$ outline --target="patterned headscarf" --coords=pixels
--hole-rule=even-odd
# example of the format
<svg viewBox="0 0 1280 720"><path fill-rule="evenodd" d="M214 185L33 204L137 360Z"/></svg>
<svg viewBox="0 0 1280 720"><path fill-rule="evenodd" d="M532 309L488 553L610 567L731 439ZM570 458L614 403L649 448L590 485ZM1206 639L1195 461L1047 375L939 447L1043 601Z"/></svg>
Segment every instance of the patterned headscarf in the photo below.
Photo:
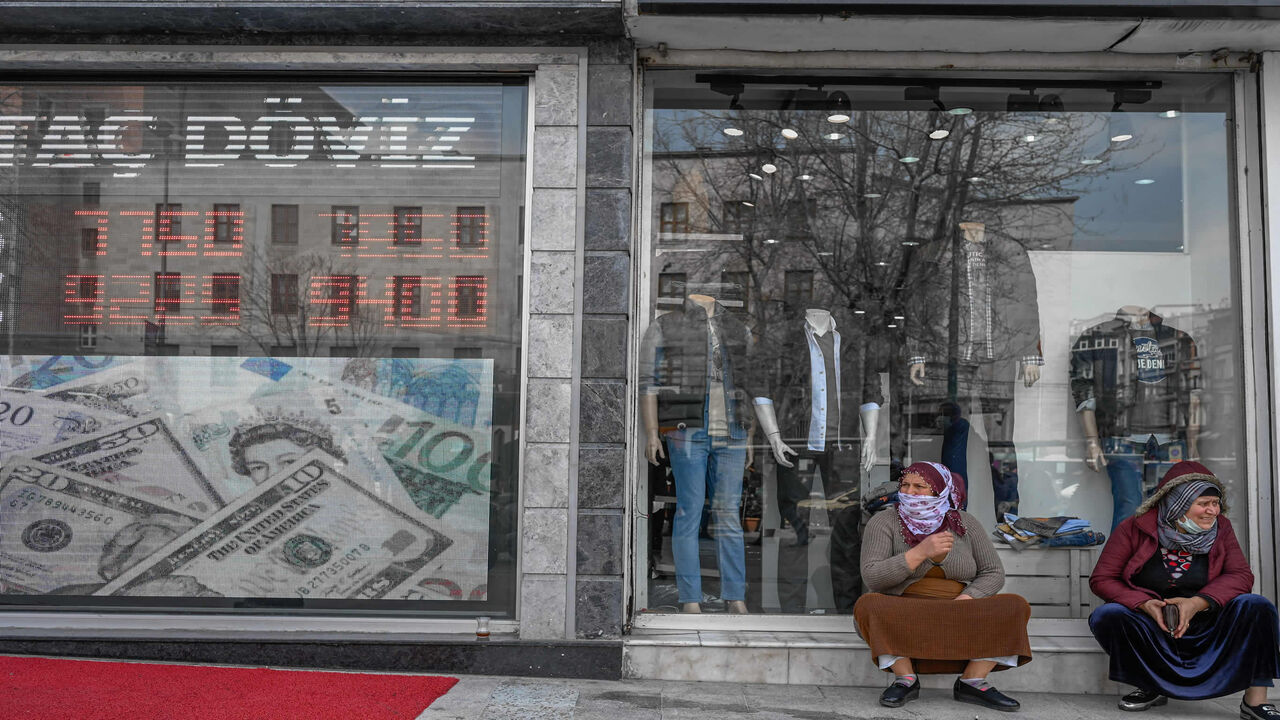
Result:
<svg viewBox="0 0 1280 720"><path fill-rule="evenodd" d="M963 478L953 475L949 469L941 464L929 462L917 462L905 469L902 475L916 474L922 477L933 490L936 496L915 496L899 493L897 506L902 535L907 544L914 547L926 537L943 529L949 530L959 536L966 534L958 509L964 502Z"/></svg>
<svg viewBox="0 0 1280 720"><path fill-rule="evenodd" d="M1168 550L1180 550L1196 555L1207 554L1215 542L1218 529L1217 522L1210 529L1202 533L1194 534L1185 532L1178 528L1176 523L1183 517L1198 498L1207 495L1221 497L1221 492L1218 486L1205 480L1192 480L1171 488L1159 502L1158 516L1159 520L1157 525L1160 545Z"/></svg>

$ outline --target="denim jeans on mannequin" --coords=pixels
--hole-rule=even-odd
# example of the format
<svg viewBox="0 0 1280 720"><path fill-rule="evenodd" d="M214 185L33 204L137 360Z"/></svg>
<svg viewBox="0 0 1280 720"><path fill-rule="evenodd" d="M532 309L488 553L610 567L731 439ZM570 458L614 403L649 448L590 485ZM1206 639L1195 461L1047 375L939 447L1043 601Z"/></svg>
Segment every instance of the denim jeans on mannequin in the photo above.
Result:
<svg viewBox="0 0 1280 720"><path fill-rule="evenodd" d="M739 515L746 458L745 441L724 437L712 437L702 428L690 428L666 433L667 447L675 481L676 507L671 543L676 570L679 599L681 603L700 602L702 598L698 533L704 504L708 495L712 497L710 530L715 539L721 580L721 596L725 601L745 600L746 576L743 536Z"/></svg>
<svg viewBox="0 0 1280 720"><path fill-rule="evenodd" d="M1111 482L1113 505L1112 532L1121 521L1132 515L1161 477L1174 463L1186 457L1185 442L1177 439L1161 443L1154 435L1144 442L1129 438L1117 437L1105 438L1102 442L1102 450L1107 463L1106 470Z"/></svg>

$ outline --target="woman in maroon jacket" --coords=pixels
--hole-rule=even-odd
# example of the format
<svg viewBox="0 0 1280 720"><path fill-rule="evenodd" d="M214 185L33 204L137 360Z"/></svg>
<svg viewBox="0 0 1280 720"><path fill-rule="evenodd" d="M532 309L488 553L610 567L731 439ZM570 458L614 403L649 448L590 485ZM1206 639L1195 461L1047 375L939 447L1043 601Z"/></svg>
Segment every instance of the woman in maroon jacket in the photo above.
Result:
<svg viewBox="0 0 1280 720"><path fill-rule="evenodd" d="M1239 714L1243 720L1280 720L1280 711L1267 702L1267 690L1280 675L1280 627L1275 606L1264 597L1250 593L1254 578L1227 517L1222 517L1224 486L1210 471L1198 462L1182 461L1168 471L1152 496L1116 528L1103 550L1089 581L1092 591L1106 602L1089 616L1090 629L1110 657L1110 679L1137 687L1120 701L1121 710L1138 711L1166 703L1168 697L1187 700L1214 698L1245 690Z"/></svg>

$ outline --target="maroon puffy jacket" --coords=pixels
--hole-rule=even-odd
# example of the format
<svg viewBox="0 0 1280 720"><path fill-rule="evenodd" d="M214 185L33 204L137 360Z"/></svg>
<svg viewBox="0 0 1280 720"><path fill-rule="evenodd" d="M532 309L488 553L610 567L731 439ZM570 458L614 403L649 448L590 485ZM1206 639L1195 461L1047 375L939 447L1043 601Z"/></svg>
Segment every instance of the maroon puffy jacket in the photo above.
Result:
<svg viewBox="0 0 1280 720"><path fill-rule="evenodd" d="M1152 591L1135 585L1132 579L1158 550L1157 523L1158 510L1154 509L1120 522L1107 542L1090 577L1090 587L1094 594L1106 601L1120 604L1135 610L1148 599L1161 599ZM1226 517L1219 516L1217 537L1208 555L1208 583L1198 592L1224 606L1237 596L1251 591L1254 577L1230 523Z"/></svg>

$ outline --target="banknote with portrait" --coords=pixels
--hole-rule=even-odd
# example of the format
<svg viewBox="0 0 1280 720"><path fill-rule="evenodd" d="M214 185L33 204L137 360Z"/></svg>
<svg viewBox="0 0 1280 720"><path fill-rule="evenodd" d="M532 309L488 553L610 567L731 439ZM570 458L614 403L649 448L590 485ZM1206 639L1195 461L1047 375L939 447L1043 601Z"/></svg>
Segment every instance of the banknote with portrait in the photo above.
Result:
<svg viewBox="0 0 1280 720"><path fill-rule="evenodd" d="M181 509L130 493L120 486L101 482L77 473L30 460L14 458L0 467L0 594L37 594L88 595L199 523L200 519Z"/></svg>
<svg viewBox="0 0 1280 720"><path fill-rule="evenodd" d="M386 598L449 548L453 541L446 534L386 503L337 469L338 460L322 450L313 449L100 590L98 595L232 597L283 597L325 599L374 600Z"/></svg>
<svg viewBox="0 0 1280 720"><path fill-rule="evenodd" d="M32 459L76 472L125 489L135 495L178 507L200 517L206 517L227 503L196 462L183 441L174 433L161 415L156 414L115 425L97 434L78 437L32 453Z"/></svg>

